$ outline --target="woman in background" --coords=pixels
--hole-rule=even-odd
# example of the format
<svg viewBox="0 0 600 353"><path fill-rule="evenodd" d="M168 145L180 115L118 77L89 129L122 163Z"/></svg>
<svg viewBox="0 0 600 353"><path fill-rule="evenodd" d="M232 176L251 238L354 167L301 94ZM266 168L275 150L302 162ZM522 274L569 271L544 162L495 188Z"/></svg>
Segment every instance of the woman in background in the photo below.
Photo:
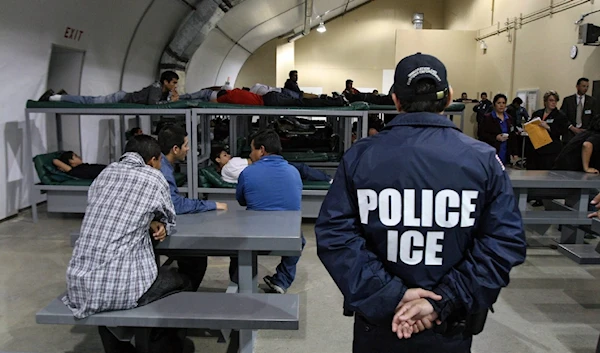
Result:
<svg viewBox="0 0 600 353"><path fill-rule="evenodd" d="M512 119L506 111L507 97L503 94L497 94L493 99L493 110L489 113L485 114L480 122L478 134L481 140L496 148L497 154L505 165L510 162L510 156L514 156L518 155L517 136L513 125L511 121Z"/></svg>

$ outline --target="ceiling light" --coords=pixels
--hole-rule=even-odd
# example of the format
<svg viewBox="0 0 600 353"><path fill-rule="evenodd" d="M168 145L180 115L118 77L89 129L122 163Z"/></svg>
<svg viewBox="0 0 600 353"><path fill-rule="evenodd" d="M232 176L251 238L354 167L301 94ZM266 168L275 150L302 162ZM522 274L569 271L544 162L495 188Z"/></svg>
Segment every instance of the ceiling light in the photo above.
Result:
<svg viewBox="0 0 600 353"><path fill-rule="evenodd" d="M323 22L321 22L319 26L318 26L316 30L318 31L316 32L322 33L326 32L326 28Z"/></svg>

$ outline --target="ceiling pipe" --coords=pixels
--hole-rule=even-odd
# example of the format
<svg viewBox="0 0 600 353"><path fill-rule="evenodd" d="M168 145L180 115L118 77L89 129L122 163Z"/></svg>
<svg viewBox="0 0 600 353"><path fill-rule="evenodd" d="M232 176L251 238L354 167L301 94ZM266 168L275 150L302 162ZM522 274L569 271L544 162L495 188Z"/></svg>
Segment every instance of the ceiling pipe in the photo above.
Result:
<svg viewBox="0 0 600 353"><path fill-rule="evenodd" d="M304 28L302 32L305 36L309 34L311 29L311 22L313 11L313 4L314 0L306 0L305 5L305 15Z"/></svg>

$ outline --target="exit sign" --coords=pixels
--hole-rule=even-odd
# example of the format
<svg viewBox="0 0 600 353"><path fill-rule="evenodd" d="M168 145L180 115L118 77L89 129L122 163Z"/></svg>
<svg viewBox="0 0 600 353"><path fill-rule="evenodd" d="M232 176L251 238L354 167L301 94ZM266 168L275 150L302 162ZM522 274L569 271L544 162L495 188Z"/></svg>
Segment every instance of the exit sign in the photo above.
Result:
<svg viewBox="0 0 600 353"><path fill-rule="evenodd" d="M66 29L64 33L64 38L70 39L76 41L80 41L81 37L84 32L84 31L77 29L69 27L66 27Z"/></svg>

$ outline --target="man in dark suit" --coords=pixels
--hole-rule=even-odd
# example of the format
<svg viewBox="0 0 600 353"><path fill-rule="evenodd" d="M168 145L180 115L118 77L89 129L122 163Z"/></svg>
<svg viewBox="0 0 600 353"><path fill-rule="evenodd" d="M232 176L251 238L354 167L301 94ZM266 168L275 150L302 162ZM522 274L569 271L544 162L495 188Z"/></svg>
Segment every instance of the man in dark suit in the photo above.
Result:
<svg viewBox="0 0 600 353"><path fill-rule="evenodd" d="M569 120L569 130L566 135L563 136L563 143L565 144L577 134L586 130L589 128L590 121L596 110L596 103L594 98L586 94L589 87L589 79L585 78L579 78L576 84L577 93L568 97L564 98L563 103L560 109L564 112Z"/></svg>

